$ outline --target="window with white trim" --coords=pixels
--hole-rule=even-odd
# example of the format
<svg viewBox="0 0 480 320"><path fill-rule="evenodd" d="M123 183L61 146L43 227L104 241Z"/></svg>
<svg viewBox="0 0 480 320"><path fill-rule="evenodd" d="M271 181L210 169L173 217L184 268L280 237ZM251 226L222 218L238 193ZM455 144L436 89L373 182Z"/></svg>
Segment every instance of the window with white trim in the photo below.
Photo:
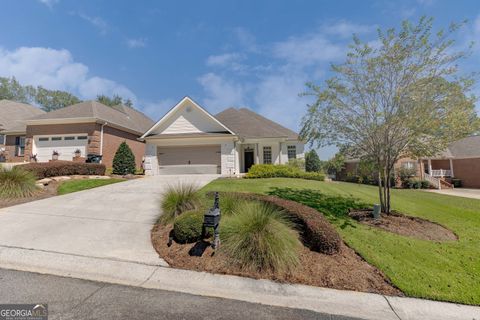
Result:
<svg viewBox="0 0 480 320"><path fill-rule="evenodd" d="M78 135L77 140L87 140L87 136L79 136Z"/></svg>
<svg viewBox="0 0 480 320"><path fill-rule="evenodd" d="M70 140L75 140L75 137L73 136L67 136L63 138L65 139L63 140L67 140L65 141Z"/></svg>
<svg viewBox="0 0 480 320"><path fill-rule="evenodd" d="M24 156L25 148L25 137L16 137L15 140L15 152L16 156Z"/></svg>
<svg viewBox="0 0 480 320"><path fill-rule="evenodd" d="M49 138L47 137L40 137L38 140L41 142L49 141Z"/></svg>
<svg viewBox="0 0 480 320"><path fill-rule="evenodd" d="M264 146L263 149L263 164L272 164L272 150L271 146Z"/></svg>
<svg viewBox="0 0 480 320"><path fill-rule="evenodd" d="M288 160L295 159L296 159L296 146L294 145L288 145L287 148Z"/></svg>
<svg viewBox="0 0 480 320"><path fill-rule="evenodd" d="M403 168L408 169L416 169L416 167L417 163L413 161L407 161L402 163Z"/></svg>
<svg viewBox="0 0 480 320"><path fill-rule="evenodd" d="M0 133L0 145L5 145L6 136L5 135L1 135Z"/></svg>
<svg viewBox="0 0 480 320"><path fill-rule="evenodd" d="M51 140L54 141L61 141L62 139L62 137L52 137Z"/></svg>

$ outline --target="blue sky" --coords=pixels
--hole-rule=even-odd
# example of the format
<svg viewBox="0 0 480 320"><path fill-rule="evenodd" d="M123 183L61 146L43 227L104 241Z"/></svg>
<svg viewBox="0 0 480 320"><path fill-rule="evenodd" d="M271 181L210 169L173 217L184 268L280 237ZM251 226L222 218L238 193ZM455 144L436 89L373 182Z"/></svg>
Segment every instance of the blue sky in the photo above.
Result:
<svg viewBox="0 0 480 320"><path fill-rule="evenodd" d="M375 40L376 28L397 27L403 19L415 20L422 15L434 16L436 27L448 26L449 22L469 19L468 24L458 36L458 45L462 46L480 36L480 1L417 0L405 1L303 1L131 1L3 0L0 16L0 76L15 76L23 83L70 91L83 99L92 99L98 94L119 94L134 100L135 106L156 120L184 95L189 95L213 114L229 106L248 107L295 130L299 130L299 124L310 98L297 96L304 91L304 82L311 81L320 83L329 76L329 63L342 61L353 32L368 41ZM479 64L480 52L477 45L468 61L461 67L466 71L473 71ZM325 159L333 154L334 148L321 149L320 156Z"/></svg>

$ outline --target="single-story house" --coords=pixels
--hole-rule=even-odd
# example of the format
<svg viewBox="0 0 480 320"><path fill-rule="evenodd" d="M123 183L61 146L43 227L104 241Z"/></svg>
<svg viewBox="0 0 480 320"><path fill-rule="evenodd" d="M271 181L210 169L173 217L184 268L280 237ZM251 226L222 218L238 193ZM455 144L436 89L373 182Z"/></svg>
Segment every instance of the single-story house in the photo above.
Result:
<svg viewBox="0 0 480 320"><path fill-rule="evenodd" d="M58 159L69 161L83 161L88 154L103 155L102 162L108 167L112 166L113 158L120 143L126 141L134 153L137 167L142 167L142 159L145 153L145 143L137 139L155 123L142 113L132 108L121 105L110 107L95 101L87 101L46 113L34 107L35 112L41 111L41 113L23 121L22 156L17 157L17 161L21 160L27 162L31 161L34 156L38 162L47 162L51 160L54 151L59 153ZM80 157L75 156L80 150ZM6 159L9 163L13 159Z"/></svg>
<svg viewBox="0 0 480 320"><path fill-rule="evenodd" d="M80 149L81 157L91 154L103 155L102 162L108 167L112 166L113 158L118 147L125 140L135 155L137 168L141 168L142 160L145 153L145 144L137 139L152 125L153 121L142 113L133 108L121 105L110 107L95 101L86 101L43 114L27 121L26 142L26 157L36 156L38 162L46 162L51 160L53 151L59 152L59 160L72 160L76 151Z"/></svg>
<svg viewBox="0 0 480 320"><path fill-rule="evenodd" d="M434 187L441 188L447 188L451 187L452 178L461 180L462 187L473 188L480 188L480 135L474 135L459 140L452 143L445 150L434 157L425 157L418 159L404 158L398 161L394 168L397 172L402 168L411 169L415 173L414 177L429 180ZM344 179L347 175L355 175L358 169L359 159L351 159L346 161L344 169L340 175Z"/></svg>
<svg viewBox="0 0 480 320"><path fill-rule="evenodd" d="M0 100L0 162L23 162L25 157L25 148L26 126L25 120L44 114L44 111L36 107L27 104L6 100Z"/></svg>
<svg viewBox="0 0 480 320"><path fill-rule="evenodd" d="M229 108L215 115L211 114L190 98L186 96L170 110L156 123L146 131L140 139L146 142L145 171L148 175L171 174L194 174L199 173L220 174L230 176L247 172L253 164L286 164L291 158L304 158L304 142L300 141L298 134L248 109L241 109Z"/></svg>

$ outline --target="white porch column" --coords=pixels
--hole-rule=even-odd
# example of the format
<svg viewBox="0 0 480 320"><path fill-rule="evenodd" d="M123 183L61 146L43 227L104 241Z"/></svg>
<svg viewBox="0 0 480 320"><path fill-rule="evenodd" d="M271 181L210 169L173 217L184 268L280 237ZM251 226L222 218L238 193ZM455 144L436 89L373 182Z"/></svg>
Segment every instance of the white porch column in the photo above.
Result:
<svg viewBox="0 0 480 320"><path fill-rule="evenodd" d="M428 159L428 174L431 175L432 175L432 168L431 159Z"/></svg>
<svg viewBox="0 0 480 320"><path fill-rule="evenodd" d="M278 157L279 161L278 159L280 166L282 163L282 142L279 142Z"/></svg>
<svg viewBox="0 0 480 320"><path fill-rule="evenodd" d="M256 143L255 145L256 153L255 164L260 164L259 155L259 143Z"/></svg>
<svg viewBox="0 0 480 320"><path fill-rule="evenodd" d="M453 166L453 162L451 158L449 160L450 168L451 176L453 179L454 175Z"/></svg>
<svg viewBox="0 0 480 320"><path fill-rule="evenodd" d="M234 150L234 151L235 173L238 176L240 173L240 166L241 168L240 159L240 145L238 142L234 142L235 145Z"/></svg>

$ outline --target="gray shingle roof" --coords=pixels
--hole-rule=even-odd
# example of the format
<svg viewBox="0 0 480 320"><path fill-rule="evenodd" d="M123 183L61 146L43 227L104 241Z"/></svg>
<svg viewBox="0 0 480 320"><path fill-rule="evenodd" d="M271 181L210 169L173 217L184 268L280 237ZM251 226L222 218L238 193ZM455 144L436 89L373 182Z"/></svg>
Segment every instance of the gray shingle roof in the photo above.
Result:
<svg viewBox="0 0 480 320"><path fill-rule="evenodd" d="M459 140L454 142L449 145L448 149L451 155L455 158L463 158L480 157L480 134L475 136L470 136Z"/></svg>
<svg viewBox="0 0 480 320"><path fill-rule="evenodd" d="M237 109L233 108L229 108L215 115L215 118L239 136L243 138L271 138L284 137L290 140L298 140L299 137L297 133L250 110L245 108Z"/></svg>
<svg viewBox="0 0 480 320"><path fill-rule="evenodd" d="M38 116L34 120L66 119L77 118L92 118L104 121L130 130L142 134L152 126L155 122L139 111L129 107L121 105L110 107L95 101L85 101Z"/></svg>
<svg viewBox="0 0 480 320"><path fill-rule="evenodd" d="M0 100L0 129L4 132L26 132L26 125L24 121L45 113L45 111L31 105L7 100Z"/></svg>

